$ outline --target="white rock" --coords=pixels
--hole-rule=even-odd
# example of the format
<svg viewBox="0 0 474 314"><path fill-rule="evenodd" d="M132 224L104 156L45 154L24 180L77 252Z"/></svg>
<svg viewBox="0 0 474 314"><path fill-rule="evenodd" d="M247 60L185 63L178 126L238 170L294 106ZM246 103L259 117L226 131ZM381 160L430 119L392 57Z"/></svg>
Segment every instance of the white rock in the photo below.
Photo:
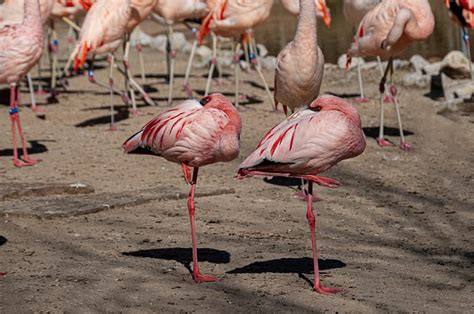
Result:
<svg viewBox="0 0 474 314"><path fill-rule="evenodd" d="M266 57L261 59L261 64L264 69L269 70L275 70L276 66L276 61L277 61L276 57L272 56L266 56Z"/></svg>
<svg viewBox="0 0 474 314"><path fill-rule="evenodd" d="M361 64L361 69L366 70L368 70L373 69L378 67L378 62L376 61L369 61L371 62L367 62L362 65Z"/></svg>
<svg viewBox="0 0 474 314"><path fill-rule="evenodd" d="M410 61L406 60L397 59L393 61L394 68L395 70L406 69L410 67L411 63Z"/></svg>
<svg viewBox="0 0 474 314"><path fill-rule="evenodd" d="M422 88L426 87L430 84L431 80L431 76L429 75L424 75L420 73L416 72L412 73L410 73L405 75L402 82L403 86L407 86L408 87L413 86Z"/></svg>
<svg viewBox="0 0 474 314"><path fill-rule="evenodd" d="M262 44L257 44L257 47L259 52L259 56L262 57L262 58L267 56L268 54L268 49Z"/></svg>
<svg viewBox="0 0 474 314"><path fill-rule="evenodd" d="M441 62L435 62L437 63L433 63L429 64L422 69L423 73L429 75L437 75L440 73L441 67Z"/></svg>
<svg viewBox="0 0 474 314"><path fill-rule="evenodd" d="M410 63L412 67L416 72L420 72L421 73L423 68L429 65L429 62L421 56L419 55L415 55L410 58Z"/></svg>
<svg viewBox="0 0 474 314"><path fill-rule="evenodd" d="M159 51L164 53L165 51L166 53L167 41L167 36L163 35L159 35L151 39L150 44L150 46L151 48Z"/></svg>
<svg viewBox="0 0 474 314"><path fill-rule="evenodd" d="M347 57L347 55L346 54L342 54L339 58L337 62L339 69L346 69ZM359 63L360 63L362 67L365 62L362 58L357 57L353 57L352 60L351 64L349 65L348 69L352 69L358 66L356 65Z"/></svg>
<svg viewBox="0 0 474 314"><path fill-rule="evenodd" d="M441 72L454 79L459 79L470 78L470 62L462 52L458 51L452 51L446 55L441 64Z"/></svg>

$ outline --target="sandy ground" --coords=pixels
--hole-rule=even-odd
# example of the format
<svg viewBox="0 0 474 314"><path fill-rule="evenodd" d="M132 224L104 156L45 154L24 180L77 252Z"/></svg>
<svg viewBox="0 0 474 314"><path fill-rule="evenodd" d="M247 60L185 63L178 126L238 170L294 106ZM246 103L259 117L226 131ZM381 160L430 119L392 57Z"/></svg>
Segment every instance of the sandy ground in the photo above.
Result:
<svg viewBox="0 0 474 314"><path fill-rule="evenodd" d="M455 122L436 114L436 103L423 95L428 90L400 89L400 99L405 126L410 133L407 139L415 148L406 153L395 147L381 150L370 136L365 154L355 159L343 162L325 175L343 181L344 185L337 189L316 188L321 201L317 203L317 232L323 285L344 288L343 292L334 296L323 296L313 293L310 233L305 218L305 203L292 197L297 185L267 183L257 178L237 183L233 178L236 167L254 148L267 129L283 119L283 115L271 112L271 105L254 72L243 74L243 89L253 100L242 113L243 127L241 156L231 163L208 166L201 170L198 189L234 188L236 193L197 199L197 225L202 272L221 278L217 283L194 284L188 269L191 258L189 224L185 200L156 201L136 206L127 206L79 217L45 220L13 216L2 217L0 224L0 270L8 273L0 282L0 312L59 311L78 312L154 312L163 311L206 312L335 311L379 312L384 311L473 312L473 190L474 132L472 115L458 115ZM165 66L164 55L146 50L146 64L150 74L147 83L154 90L150 93L159 103L160 107L141 106L142 117L128 117L119 97L114 97L122 118L115 133L108 131L108 97L105 91L90 84L84 76L70 80L70 88L58 96L60 103L46 105L48 112L45 120L40 120L27 108L22 109L22 118L33 156L44 160L34 168L16 169L11 164L10 126L7 114L8 91L1 90L2 116L0 146L0 184L29 183L36 186L46 183L89 183L107 201L116 193L135 191L137 198L142 191L167 186L186 191L179 167L159 158L123 155L119 146L125 139L164 108L168 88L164 79ZM376 70L364 72L370 103L357 105L367 134L373 136L378 125ZM357 90L354 72L327 70L322 92L351 93ZM185 99L180 85L185 67L184 56L178 55L176 92L177 99ZM398 142L394 109L387 105L387 122L391 141ZM195 70L191 84L197 90L204 89L203 70ZM226 79L223 86L214 86L212 90L233 93L233 82ZM105 82L107 70L96 70L97 77ZM266 72L267 81L273 82L273 73ZM132 58L136 73L137 59Z"/></svg>

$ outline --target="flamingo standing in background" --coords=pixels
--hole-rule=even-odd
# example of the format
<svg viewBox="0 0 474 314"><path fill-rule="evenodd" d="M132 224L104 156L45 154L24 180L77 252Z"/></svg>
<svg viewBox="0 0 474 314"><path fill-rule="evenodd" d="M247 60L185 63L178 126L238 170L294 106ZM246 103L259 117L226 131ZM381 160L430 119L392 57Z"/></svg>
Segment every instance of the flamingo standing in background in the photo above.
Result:
<svg viewBox="0 0 474 314"><path fill-rule="evenodd" d="M128 59L130 44L128 38L133 29L148 16L157 2L157 0L96 0L90 9L83 23L78 44L71 56L70 60L74 59L74 69L82 68L86 60L89 53L100 54L109 53L110 70L109 73L109 82L111 113L111 129L115 130L114 121L114 109L113 102L114 86L113 71L115 66L113 53L122 45L124 45L124 55L123 59L125 80L126 95L130 92L132 103L132 114L138 115L133 86L143 95L145 101L150 104L154 105L153 101L150 97L133 79L130 74ZM88 73L90 81L95 82L92 69Z"/></svg>
<svg viewBox="0 0 474 314"><path fill-rule="evenodd" d="M316 13L317 17L323 20L324 24L328 27L330 27L331 21L331 16L325 0L315 0L316 9ZM300 11L300 5L299 0L280 0L284 8L291 14L295 16L299 15Z"/></svg>
<svg viewBox="0 0 474 314"><path fill-rule="evenodd" d="M213 52L210 69L206 86L205 95L209 93L212 77L217 61L217 36L231 38L235 41L244 34L244 42L248 41L250 50L251 62L255 67L263 83L271 101L273 102L273 98L261 70L257 54L257 49L252 29L261 24L268 19L273 4L273 0L208 0L209 13L204 20L198 36L199 44L212 30L213 36ZM233 60L235 65L235 104L238 108L239 102L239 76L240 44L237 43Z"/></svg>
<svg viewBox="0 0 474 314"><path fill-rule="evenodd" d="M344 0L343 5L343 14L346 20L353 28L355 34L355 30L366 13L376 6L382 0ZM360 98L356 99L356 103L357 102L363 103L369 101L365 96L362 78L361 71L361 66L360 62L357 62L358 82L359 82ZM381 67L380 58L378 58L378 62Z"/></svg>
<svg viewBox="0 0 474 314"><path fill-rule="evenodd" d="M299 0L300 13L298 17L298 23L296 33L294 39L278 54L277 58L275 76L275 109L277 109L278 104L282 104L286 115L288 106L293 113L297 107L298 108L309 104L318 97L324 71L324 56L317 43L317 33L316 6L314 0ZM328 12L327 8L321 11ZM321 1L320 5L325 5Z"/></svg>
<svg viewBox="0 0 474 314"><path fill-rule="evenodd" d="M324 172L342 160L352 158L361 154L365 148L365 138L362 130L360 117L356 109L349 103L334 96L321 96L304 109L295 113L273 128L266 134L258 145L255 151L240 164L238 172L239 179L251 176L279 176L303 179L308 181L307 208L307 217L311 232L314 270L314 290L319 293L326 294L338 293L340 289L322 287L320 283L315 228L315 216L313 212L313 183L328 187L336 187L341 184L335 180L319 176L319 173Z"/></svg>
<svg viewBox="0 0 474 314"><path fill-rule="evenodd" d="M210 282L218 280L213 277L202 275L198 267L197 244L195 225L195 211L194 198L199 168L203 166L218 162L228 162L234 160L239 154L239 141L241 129L241 121L239 113L222 94L211 94L200 101L194 100L188 100L163 112L144 126L141 131L135 134L124 143L122 147L126 153L144 151L148 154L162 156L167 160L181 165L184 175L185 181L191 185L188 201L188 205L191 227L193 263L193 270L192 275L195 282ZM189 167L194 167L192 177Z"/></svg>
<svg viewBox="0 0 474 314"><path fill-rule="evenodd" d="M10 110L9 110L12 127L13 157L13 162L14 166L19 167L35 165L38 161L28 156L26 145L26 141L20 121L19 112L19 83L22 77L27 74L30 70L39 60L43 51L43 32L40 13L39 0L25 0L24 5L24 15L21 24L15 24L4 27L0 29L0 70L0 84L7 83L10 85ZM22 161L18 157L16 135L17 130L22 143L23 153Z"/></svg>
<svg viewBox="0 0 474 314"><path fill-rule="evenodd" d="M400 148L404 150L408 150L412 147L405 141L402 124L399 105L398 101L396 97L397 91L396 87L393 83L393 57L401 52L413 42L425 40L432 34L434 27L434 18L428 0L384 0L366 14L359 26L356 39L348 53L348 62L350 63L351 57L370 56L389 57L389 62L380 83L380 129L377 141L380 146L384 147L393 145L384 138L384 100L385 84L389 71L391 75L391 84L389 91L395 105L400 133Z"/></svg>
<svg viewBox="0 0 474 314"><path fill-rule="evenodd" d="M153 12L163 18L168 28L168 43L169 49L168 53L169 75L169 85L168 104L172 104L173 94L173 89L174 73L176 53L173 34L173 25L178 22L182 21L189 18L200 18L206 15L208 11L206 0L159 0L153 10ZM186 91L187 82L189 75L188 70L186 73L184 86ZM197 42L195 39L191 53L194 54L197 46Z"/></svg>

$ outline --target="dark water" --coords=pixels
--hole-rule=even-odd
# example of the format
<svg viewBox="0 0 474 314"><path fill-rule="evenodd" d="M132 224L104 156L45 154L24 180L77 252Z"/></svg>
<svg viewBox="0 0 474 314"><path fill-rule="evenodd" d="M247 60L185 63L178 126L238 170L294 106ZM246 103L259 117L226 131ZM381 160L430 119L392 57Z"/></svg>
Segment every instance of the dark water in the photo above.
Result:
<svg viewBox="0 0 474 314"><path fill-rule="evenodd" d="M408 58L414 54L420 54L427 58L440 58L450 51L456 49L460 49L460 34L459 27L450 20L443 0L432 0L430 1L436 21L435 30L429 39L424 42L414 44L399 57L404 58ZM346 23L342 11L342 0L327 0L332 16L332 23L330 29L326 28L322 22L318 22L318 34L319 45L324 53L326 62L336 63L338 57L347 51L350 45L352 38L352 26ZM276 1L270 19L263 25L256 29L257 40L265 45L273 55L277 55L280 50L293 38L296 27L296 18L285 11L279 3L279 1ZM471 41L471 46L474 48Z"/></svg>

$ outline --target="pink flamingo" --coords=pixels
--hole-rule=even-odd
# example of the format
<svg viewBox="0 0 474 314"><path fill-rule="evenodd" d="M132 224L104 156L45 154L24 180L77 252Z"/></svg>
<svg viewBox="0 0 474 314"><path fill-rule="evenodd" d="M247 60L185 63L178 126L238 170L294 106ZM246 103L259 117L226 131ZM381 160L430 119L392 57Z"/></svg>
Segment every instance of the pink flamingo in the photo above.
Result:
<svg viewBox="0 0 474 314"><path fill-rule="evenodd" d="M168 104L171 104L173 99L173 89L174 73L176 53L173 34L173 25L186 19L191 18L200 18L206 15L208 11L206 0L159 0L153 10L153 12L163 18L168 28L168 36L169 50L168 54L169 68L169 85ZM184 86L186 91L190 68L188 69L185 76ZM191 53L193 56L197 46L197 41L195 41Z"/></svg>
<svg viewBox="0 0 474 314"><path fill-rule="evenodd" d="M378 144L383 147L390 146L393 144L384 139L384 102L383 95L385 91L385 85L387 76L390 70L392 84L389 89L392 98L395 105L400 133L400 148L404 150L408 150L412 147L405 141L401 119L396 87L393 83L393 56L400 53L414 41L421 41L427 38L432 34L434 27L434 18L428 0L384 0L365 15L358 28L356 39L348 53L348 62L349 64L352 56L370 56L389 57L389 61L386 69L380 84L380 104L381 108L380 115L380 127L379 136L377 140Z"/></svg>
<svg viewBox="0 0 474 314"><path fill-rule="evenodd" d="M324 56L317 43L317 35L316 6L314 0L299 0L300 13L298 17L298 23L296 33L294 39L278 54L275 75L275 109L277 109L278 104L282 104L286 114L288 106L293 113L297 107L308 105L319 95L324 69ZM328 12L327 8L321 11ZM325 5L322 1L320 4Z"/></svg>
<svg viewBox="0 0 474 314"><path fill-rule="evenodd" d="M344 0L343 5L343 14L347 22L352 25L355 34L355 29L359 24L362 19L366 13L376 6L382 0ZM360 62L357 62L358 82L359 82L360 98L356 99L356 102L363 103L369 101L365 96L362 78L361 71L361 67ZM382 72L383 72L381 65L380 58L378 58L378 62Z"/></svg>
<svg viewBox="0 0 474 314"><path fill-rule="evenodd" d="M326 0L315 0L316 9L316 13L317 17L323 20L324 24L328 27L330 26L331 20L331 16L328 8L327 7ZM284 8L291 14L296 16L299 15L300 11L300 7L299 0L280 0Z"/></svg>
<svg viewBox="0 0 474 314"><path fill-rule="evenodd" d="M151 98L135 81L131 76L128 63L128 57L130 46L128 39L124 41L124 37L128 37L135 27L145 19L150 13L158 0L96 0L87 14L82 26L79 42L76 48L72 54L70 60L74 59L74 69L82 68L86 60L89 53L100 54L109 53L110 70L109 73L109 82L111 113L111 129L115 130L114 121L114 109L113 102L114 86L113 71L115 66L113 53L125 42L123 59L126 90L130 92L132 101L133 114L138 115L133 87L136 88L143 96L145 101L150 104L154 105L154 101ZM88 71L90 82L96 82L93 75L93 70Z"/></svg>
<svg viewBox="0 0 474 314"><path fill-rule="evenodd" d="M319 293L326 294L338 293L340 289L322 287L320 281L315 230L315 216L313 212L313 198L312 194L313 183L328 187L335 187L339 185L339 181L319 176L319 173L324 172L342 160L355 157L361 154L365 148L365 138L361 128L361 121L357 110L349 103L339 98L332 96L321 96L313 102L306 108L295 113L273 128L266 134L258 145L255 151L240 164L238 172L238 178L243 178L251 176L282 176L308 180L307 211L306 216L310 226L312 242L314 273L314 290Z"/></svg>
<svg viewBox="0 0 474 314"><path fill-rule="evenodd" d="M209 92L212 78L212 74L217 63L217 36L232 38L234 41L243 35L244 49L247 52L247 42L250 53L250 61L255 67L270 99L273 104L273 97L262 73L258 57L256 44L252 29L266 21L270 15L270 12L273 4L273 0L208 0L209 13L204 20L198 36L199 44L212 30L213 36L213 54L205 92L206 96ZM239 107L239 76L240 44L237 43L234 56L235 72L235 105Z"/></svg>
<svg viewBox="0 0 474 314"><path fill-rule="evenodd" d="M145 149L148 154L161 156L167 160L181 165L184 175L185 181L191 185L188 201L188 207L190 219L192 240L193 270L192 275L195 282L216 281L216 278L201 274L198 266L197 245L195 226L195 211L194 198L199 167L218 162L228 162L234 160L239 154L239 141L241 129L241 121L239 113L222 94L211 94L200 101L188 100L163 112L144 126L141 130L126 141L122 147L126 153L131 153ZM194 167L192 178L189 167Z"/></svg>
<svg viewBox="0 0 474 314"><path fill-rule="evenodd" d="M0 84L7 83L10 85L10 115L12 127L13 157L13 162L14 166L19 167L35 165L38 161L28 156L26 145L26 141L20 121L18 105L19 105L19 83L21 79L39 60L43 51L43 32L40 14L40 9L38 0L25 0L24 5L24 14L22 23L3 27L0 31L0 69ZM21 161L18 157L16 138L16 131L18 131L22 143L23 151L23 156Z"/></svg>

